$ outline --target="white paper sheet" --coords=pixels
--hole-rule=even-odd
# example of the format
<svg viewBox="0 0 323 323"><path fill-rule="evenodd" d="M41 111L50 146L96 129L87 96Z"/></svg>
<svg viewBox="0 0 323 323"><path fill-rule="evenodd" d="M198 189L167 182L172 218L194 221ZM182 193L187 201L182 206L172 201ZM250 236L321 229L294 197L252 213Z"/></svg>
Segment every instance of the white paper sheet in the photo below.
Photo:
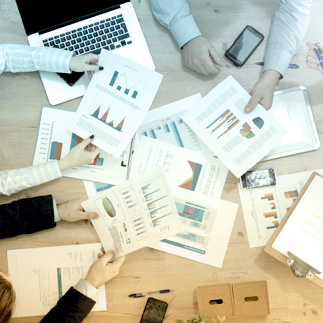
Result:
<svg viewBox="0 0 323 323"><path fill-rule="evenodd" d="M287 252L290 251L305 262L323 273L323 259L322 255L323 245L323 202L322 198L323 184L323 178L319 176L315 176L313 180L307 189L302 198L297 205L272 245L272 247L287 256ZM323 279L323 274L317 276Z"/></svg>
<svg viewBox="0 0 323 323"><path fill-rule="evenodd" d="M214 204L220 199L225 182L228 170L218 158L208 157L199 151L194 151L183 148L144 136L135 141L134 152L130 172L130 177L136 176L158 166L162 167L166 175L173 194L188 199L200 198L206 202L211 200Z"/></svg>
<svg viewBox="0 0 323 323"><path fill-rule="evenodd" d="M276 185L264 187L248 189L243 189L239 183L238 186L242 208L250 246L251 248L256 247L265 246L276 229L299 194L308 179L311 175L313 171L308 171L299 173L277 176L276 177ZM323 169L316 171L323 174Z"/></svg>
<svg viewBox="0 0 323 323"><path fill-rule="evenodd" d="M191 107L182 117L183 119L209 148L230 170L238 178L258 162L271 150L276 146L286 133L286 131L264 108L258 105L251 113L245 113L243 110L248 101L250 96L232 76L229 76L204 97L199 103Z"/></svg>
<svg viewBox="0 0 323 323"><path fill-rule="evenodd" d="M69 129L69 123L75 113L74 111L67 109L52 107L43 107L40 120L37 140L35 148L33 163L34 165L56 159L58 160L65 157L72 148L84 139L72 133ZM99 155L93 165L84 165L71 168L66 170L62 173L64 177L74 178L99 182L116 184L126 180L128 169L128 163L131 147L130 143L119 158L114 157L103 151Z"/></svg>
<svg viewBox="0 0 323 323"><path fill-rule="evenodd" d="M93 211L99 213L99 218L92 221L93 225L96 230L106 251L112 249L116 252L115 259L145 246L153 241L161 239L177 233L181 230L181 223L176 208L175 203L167 182L166 177L161 169L157 169L149 172L144 175L134 178L116 186L98 193L81 204L86 211Z"/></svg>
<svg viewBox="0 0 323 323"><path fill-rule="evenodd" d="M99 65L104 66L104 70L95 73L79 106L70 126L71 131L83 138L95 134L94 144L109 153L116 157L120 156L134 135L149 109L158 89L162 79L162 75L123 57L108 51L102 50L100 56Z"/></svg>
<svg viewBox="0 0 323 323"><path fill-rule="evenodd" d="M137 132L138 136L145 136L172 144L184 148L196 151L198 151L202 149L200 140L194 132L186 124L182 119L182 116L188 108L192 106L201 100L201 94L196 94L189 97L179 100L158 108L148 111L148 112Z"/></svg>
<svg viewBox="0 0 323 323"><path fill-rule="evenodd" d="M175 197L175 203L183 225L184 230L176 235L148 245L153 248L203 263L221 268L222 266L238 207L237 204L222 200L216 206L208 204L202 204L197 200L187 200Z"/></svg>
<svg viewBox="0 0 323 323"><path fill-rule="evenodd" d="M80 279L85 277L92 263L97 260L97 256L101 251L101 244L97 243L95 244L87 244L40 248L9 250L7 251L8 257L8 265L9 273L14 276L13 284L17 296L14 317L19 317L43 315L47 314L52 307L55 306L60 297L72 286L76 284ZM106 305L105 286L103 285L98 288L98 301L92 310L96 311L101 310L106 310Z"/></svg>

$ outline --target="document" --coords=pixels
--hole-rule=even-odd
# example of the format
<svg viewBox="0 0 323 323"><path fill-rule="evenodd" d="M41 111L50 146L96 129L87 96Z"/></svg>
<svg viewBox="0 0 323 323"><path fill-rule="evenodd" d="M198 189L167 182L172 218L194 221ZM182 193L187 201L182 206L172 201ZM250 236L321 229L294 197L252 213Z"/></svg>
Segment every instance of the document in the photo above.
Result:
<svg viewBox="0 0 323 323"><path fill-rule="evenodd" d="M223 264L224 259L231 233L238 208L237 204L222 200L214 208L214 204L201 204L199 200L188 200L175 197L175 204L183 225L183 231L175 235L157 242L149 244L150 247L179 256L210 265L221 268Z"/></svg>
<svg viewBox="0 0 323 323"><path fill-rule="evenodd" d="M243 189L239 183L238 185L242 208L250 246L251 248L256 247L265 246L287 212L311 175L313 171L308 171L299 173L277 176L276 177L276 185L271 186L247 189ZM323 175L323 169L321 169L316 171Z"/></svg>
<svg viewBox="0 0 323 323"><path fill-rule="evenodd" d="M142 136L139 141L136 137L134 152L130 172L130 177L145 173L149 170L158 166L162 167L167 177L172 193L179 196L183 196L187 199L194 198L199 198L203 200L215 202L220 199L228 172L228 170L219 159L211 156L206 156L200 151L194 151L183 148L144 136Z"/></svg>
<svg viewBox="0 0 323 323"><path fill-rule="evenodd" d="M149 111L143 121L137 132L137 135L144 136L162 141L184 148L196 151L200 151L202 148L202 144L197 136L187 124L183 121L182 116L188 108L192 106L201 100L201 94L196 94L189 97L179 100L158 108Z"/></svg>
<svg viewBox="0 0 323 323"><path fill-rule="evenodd" d="M48 106L44 106L42 109L34 155L33 164L38 164L52 160L59 160L65 157L72 148L84 140L69 130L69 123L76 113L73 110ZM117 158L103 151L98 155L93 164L77 166L63 171L62 175L66 177L99 182L115 184L122 182L126 180L129 167L129 160L132 141L123 152L121 156Z"/></svg>
<svg viewBox="0 0 323 323"><path fill-rule="evenodd" d="M19 317L45 315L54 307L59 299L67 292L70 287L75 285L80 279L85 277L92 263L98 259L97 256L101 251L101 244L97 243L93 244L88 244L26 249L8 250L8 270L14 277L13 283L16 293L16 303L13 316ZM92 310L97 311L106 309L105 285L101 285L98 289L97 295L98 301Z"/></svg>
<svg viewBox="0 0 323 323"><path fill-rule="evenodd" d="M94 144L103 150L115 157L119 158L131 140L148 111L160 85L162 79L162 75L130 60L109 51L102 50L100 56L99 65L103 66L104 70L95 73L90 83L71 123L70 130L80 137L85 138L91 135L95 135Z"/></svg>
<svg viewBox="0 0 323 323"><path fill-rule="evenodd" d="M167 181L162 169L155 169L141 176L137 177L98 193L82 203L83 208L87 211L93 211L99 213L100 217L91 221L99 236L105 250L113 249L116 254L115 258L119 257L146 246L154 240L159 240L177 233L181 230L181 223L178 215L173 197L171 194Z"/></svg>
<svg viewBox="0 0 323 323"><path fill-rule="evenodd" d="M323 245L323 203L322 199L323 183L323 178L320 176L315 176L291 215L275 240L272 246L275 249L286 256L288 256L287 252L289 251L311 266L323 273L323 261L322 255ZM323 280L323 274L317 276Z"/></svg>
<svg viewBox="0 0 323 323"><path fill-rule="evenodd" d="M246 113L243 111L250 97L250 96L232 76L229 76L204 97L200 102L190 107L187 112L182 117L183 119L207 146L229 169L238 178L258 162L270 151L276 146L286 133L286 130L274 118L271 114L259 105L250 113Z"/></svg>

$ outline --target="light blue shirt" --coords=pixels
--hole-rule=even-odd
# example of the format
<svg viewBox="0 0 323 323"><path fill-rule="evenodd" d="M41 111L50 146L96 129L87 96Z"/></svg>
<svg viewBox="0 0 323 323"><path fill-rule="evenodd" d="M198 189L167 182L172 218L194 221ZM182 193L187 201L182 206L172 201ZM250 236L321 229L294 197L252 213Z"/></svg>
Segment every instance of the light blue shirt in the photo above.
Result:
<svg viewBox="0 0 323 323"><path fill-rule="evenodd" d="M312 5L312 0L278 0L278 4L269 37L264 67L264 70L276 70L283 76L292 57L298 52L302 45L302 41L308 26L311 16L310 12ZM188 41L202 35L190 11L189 5L186 0L150 0L152 6L152 10L154 15L161 25L169 29L181 49ZM222 28L230 28L228 25Z"/></svg>
<svg viewBox="0 0 323 323"><path fill-rule="evenodd" d="M46 47L31 47L27 45L0 45L0 74L4 72L30 72L39 70L44 71L52 72L71 73L69 66L69 62L74 53L65 50Z"/></svg>

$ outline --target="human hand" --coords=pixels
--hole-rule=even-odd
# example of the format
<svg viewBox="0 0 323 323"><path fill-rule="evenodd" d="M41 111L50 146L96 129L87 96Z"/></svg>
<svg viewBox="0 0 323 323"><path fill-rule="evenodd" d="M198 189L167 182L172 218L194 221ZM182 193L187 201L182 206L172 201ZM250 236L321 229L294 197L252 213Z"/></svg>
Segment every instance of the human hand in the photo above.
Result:
<svg viewBox="0 0 323 323"><path fill-rule="evenodd" d="M267 111L271 108L273 100L273 95L275 87L280 77L280 73L274 70L266 70L262 75L258 82L257 82L253 88L251 97L244 110L247 113L251 112L255 108L258 103L261 104Z"/></svg>
<svg viewBox="0 0 323 323"><path fill-rule="evenodd" d="M96 157L100 152L101 150L97 147L90 143L93 141L94 136L90 136L90 137L84 140L80 143L71 149L70 151L65 157L58 161L58 164L61 171L63 171L72 167L73 167L81 165L92 164L94 161Z"/></svg>
<svg viewBox="0 0 323 323"><path fill-rule="evenodd" d="M309 40L306 44L308 48L309 48L308 53L306 60L306 65L310 68L318 71L322 73L323 73L323 69L317 56L316 51L320 51L323 56L323 46L318 42L314 43L310 41Z"/></svg>
<svg viewBox="0 0 323 323"><path fill-rule="evenodd" d="M97 65L99 59L99 55L95 55L95 54L90 53L88 54L77 56L72 56L69 65L70 70L72 71L79 72L90 71L95 72L100 70L104 70L102 66Z"/></svg>
<svg viewBox="0 0 323 323"><path fill-rule="evenodd" d="M120 268L124 262L126 258L123 256L117 259L112 262L108 262L114 257L115 253L112 249L105 254L103 247L101 249L103 253L98 255L99 259L92 264L86 277L85 280L93 286L97 288L106 282L110 280L119 274Z"/></svg>
<svg viewBox="0 0 323 323"><path fill-rule="evenodd" d="M98 218L99 215L95 212L85 212L81 204L86 199L82 198L77 198L57 205L57 209L59 214L60 219L69 222L74 222L82 220L87 220L94 219Z"/></svg>
<svg viewBox="0 0 323 323"><path fill-rule="evenodd" d="M220 57L214 48L205 37L200 36L193 39L184 45L183 48L184 64L189 68L197 72L205 75L214 74L218 73L220 69L216 65L222 66L225 64L221 61Z"/></svg>

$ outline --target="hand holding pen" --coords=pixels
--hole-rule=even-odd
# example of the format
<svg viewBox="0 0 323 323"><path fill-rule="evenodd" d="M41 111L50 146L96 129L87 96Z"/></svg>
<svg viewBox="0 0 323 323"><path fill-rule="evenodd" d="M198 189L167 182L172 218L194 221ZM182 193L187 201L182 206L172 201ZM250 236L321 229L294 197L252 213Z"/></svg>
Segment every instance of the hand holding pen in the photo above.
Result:
<svg viewBox="0 0 323 323"><path fill-rule="evenodd" d="M306 58L306 63L309 68L316 70L322 73L323 73L323 60L322 56L323 50L323 46L318 42L312 43L314 42L308 41L306 44L309 49L308 54Z"/></svg>

